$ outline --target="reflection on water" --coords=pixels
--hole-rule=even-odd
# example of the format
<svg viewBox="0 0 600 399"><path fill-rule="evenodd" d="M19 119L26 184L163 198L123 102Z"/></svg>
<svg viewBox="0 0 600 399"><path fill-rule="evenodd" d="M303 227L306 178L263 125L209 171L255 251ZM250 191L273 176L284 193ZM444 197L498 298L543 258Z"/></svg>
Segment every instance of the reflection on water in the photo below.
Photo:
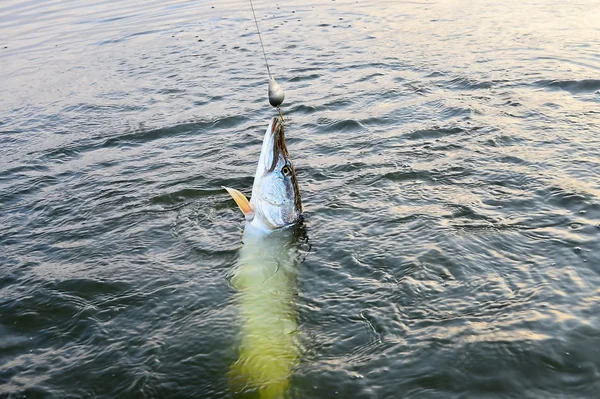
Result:
<svg viewBox="0 0 600 399"><path fill-rule="evenodd" d="M247 1L95 1L5 0L0 3L0 387L0 397L187 397L210 398L284 395L301 398L540 398L596 398L599 392L600 348L600 111L600 3L594 0L560 1L361 1L254 2L272 72L286 90L287 145L295 161L312 249L298 268L243 269L250 248L239 244L240 215L220 186L233 186L250 193L265 122L275 113L267 102L265 65ZM289 249L284 265L296 260L294 239L281 247ZM268 290L249 283L262 273ZM261 366L270 355L281 360Z"/></svg>

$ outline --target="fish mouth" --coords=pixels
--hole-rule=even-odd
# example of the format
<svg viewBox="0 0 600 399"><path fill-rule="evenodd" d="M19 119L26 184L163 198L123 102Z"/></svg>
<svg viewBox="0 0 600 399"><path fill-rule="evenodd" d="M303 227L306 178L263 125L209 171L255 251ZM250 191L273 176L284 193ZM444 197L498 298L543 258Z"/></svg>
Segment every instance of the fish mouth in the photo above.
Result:
<svg viewBox="0 0 600 399"><path fill-rule="evenodd" d="M271 164L270 169L269 167L268 172L272 172L275 168L277 164L280 154L287 163L289 160L289 153L285 141L284 129L284 125L279 118L274 118L272 124L271 133L273 137L273 152Z"/></svg>
<svg viewBox="0 0 600 399"><path fill-rule="evenodd" d="M271 164L268 170L269 173L273 171L277 165L280 155L291 170L291 180L293 185L295 197L295 202L296 208L301 215L302 213L302 208L301 197L295 169L291 160L289 154L286 144L284 130L284 121L279 117L274 117L272 123L271 133L273 137L273 148Z"/></svg>

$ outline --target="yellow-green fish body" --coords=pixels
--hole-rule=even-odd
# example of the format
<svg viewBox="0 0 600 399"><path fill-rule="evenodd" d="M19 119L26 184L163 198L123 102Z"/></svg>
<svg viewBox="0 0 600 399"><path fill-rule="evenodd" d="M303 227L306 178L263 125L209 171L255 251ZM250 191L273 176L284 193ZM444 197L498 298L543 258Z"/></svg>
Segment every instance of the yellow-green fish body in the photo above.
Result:
<svg viewBox="0 0 600 399"><path fill-rule="evenodd" d="M299 356L299 347L296 341L296 312L295 308L296 284L296 269L298 253L294 238L294 227L302 219L302 208L296 175L287 150L281 118L273 118L266 131L253 185L252 196L250 201L240 192L230 188L226 188L247 218L238 262L231 275L231 283L236 290L240 321L239 357L231 370L231 380L235 392L257 391L262 399L274 399L284 397L288 391L291 372Z"/></svg>
<svg viewBox="0 0 600 399"><path fill-rule="evenodd" d="M262 399L283 397L287 390L292 369L299 356L299 349L296 339L296 311L295 307L297 250L294 244L292 231L278 231L266 236L259 235L251 228L247 228L244 234L244 244L241 250L238 264L231 278L232 285L238 291L237 300L241 325L240 326L239 358L232 368L231 376L234 387L258 391Z"/></svg>

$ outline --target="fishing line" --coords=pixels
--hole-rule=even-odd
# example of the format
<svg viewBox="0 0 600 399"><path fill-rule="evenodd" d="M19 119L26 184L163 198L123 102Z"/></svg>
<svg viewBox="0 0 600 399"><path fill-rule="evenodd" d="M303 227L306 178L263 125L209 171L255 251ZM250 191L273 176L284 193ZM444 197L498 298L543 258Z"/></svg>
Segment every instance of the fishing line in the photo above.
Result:
<svg viewBox="0 0 600 399"><path fill-rule="evenodd" d="M269 77L269 82L268 93L269 103L278 110L278 111L283 122L283 116L280 109L280 105L283 103L285 96L283 89L276 81L271 74L266 54L255 12L253 5L252 0L249 0L251 7L259 38L262 50L264 57L267 70Z"/></svg>
<svg viewBox="0 0 600 399"><path fill-rule="evenodd" d="M260 42L264 57L269 77L272 78L272 77L267 59L266 53L264 47L260 31L252 1L253 0L249 0L254 18Z"/></svg>

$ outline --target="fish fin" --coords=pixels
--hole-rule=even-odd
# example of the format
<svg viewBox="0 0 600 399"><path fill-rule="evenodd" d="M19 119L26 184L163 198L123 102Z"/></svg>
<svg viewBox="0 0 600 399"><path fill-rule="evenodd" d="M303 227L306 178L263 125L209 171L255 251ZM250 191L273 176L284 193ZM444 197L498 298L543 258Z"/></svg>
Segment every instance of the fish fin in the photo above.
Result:
<svg viewBox="0 0 600 399"><path fill-rule="evenodd" d="M251 221L254 217L254 210L248 199L246 198L244 194L239 191L235 189L222 186L225 190L229 193L245 216L247 221Z"/></svg>

